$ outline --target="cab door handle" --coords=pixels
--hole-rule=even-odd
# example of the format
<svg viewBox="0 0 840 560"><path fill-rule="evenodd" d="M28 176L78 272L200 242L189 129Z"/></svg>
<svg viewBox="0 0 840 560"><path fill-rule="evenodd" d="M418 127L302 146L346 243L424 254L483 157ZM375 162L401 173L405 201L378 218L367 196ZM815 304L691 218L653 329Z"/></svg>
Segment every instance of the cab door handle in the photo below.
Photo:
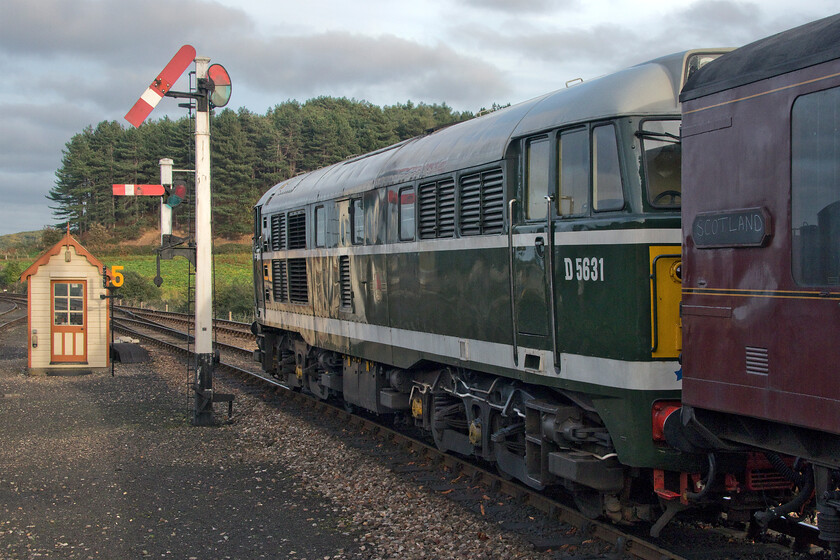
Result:
<svg viewBox="0 0 840 560"><path fill-rule="evenodd" d="M545 248L545 241L542 236L538 236L535 240L535 247L537 255L541 258L545 257L544 256Z"/></svg>

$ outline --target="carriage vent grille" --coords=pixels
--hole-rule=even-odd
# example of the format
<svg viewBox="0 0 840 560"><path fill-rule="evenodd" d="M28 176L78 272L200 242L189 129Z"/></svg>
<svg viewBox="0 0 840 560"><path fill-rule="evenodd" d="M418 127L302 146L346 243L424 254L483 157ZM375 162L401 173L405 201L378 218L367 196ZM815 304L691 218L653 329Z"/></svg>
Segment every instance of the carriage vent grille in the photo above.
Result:
<svg viewBox="0 0 840 560"><path fill-rule="evenodd" d="M284 250L286 247L286 225L285 214L276 214L271 216L271 247L273 251Z"/></svg>
<svg viewBox="0 0 840 560"><path fill-rule="evenodd" d="M288 259L289 299L292 303L304 304L308 302L307 264L306 259Z"/></svg>
<svg viewBox="0 0 840 560"><path fill-rule="evenodd" d="M306 217L303 211L293 213L289 213L287 221L288 225L288 249L297 249L306 248Z"/></svg>
<svg viewBox="0 0 840 560"><path fill-rule="evenodd" d="M765 348L745 346L746 364L746 372L751 374L762 375L769 375L769 357L768 350Z"/></svg>
<svg viewBox="0 0 840 560"><path fill-rule="evenodd" d="M504 221L504 208L503 175L501 168L491 170L462 177L460 184L460 226L462 235L473 235L499 233L503 231Z"/></svg>
<svg viewBox="0 0 840 560"><path fill-rule="evenodd" d="M273 301L278 302L284 302L288 301L287 264L285 260L272 260L272 267Z"/></svg>
<svg viewBox="0 0 840 560"><path fill-rule="evenodd" d="M455 184L454 179L448 178L439 181L424 184L419 187L419 230L421 239L454 237L455 228Z"/></svg>
<svg viewBox="0 0 840 560"><path fill-rule="evenodd" d="M342 308L352 308L353 299L350 270L350 260L349 256L339 256L340 280L340 285L341 291L340 296Z"/></svg>

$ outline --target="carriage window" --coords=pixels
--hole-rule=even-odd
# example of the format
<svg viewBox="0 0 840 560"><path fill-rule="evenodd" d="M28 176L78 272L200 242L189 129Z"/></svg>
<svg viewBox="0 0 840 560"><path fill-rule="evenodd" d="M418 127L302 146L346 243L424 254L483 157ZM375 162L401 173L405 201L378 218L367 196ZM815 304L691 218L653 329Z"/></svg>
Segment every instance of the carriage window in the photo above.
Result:
<svg viewBox="0 0 840 560"><path fill-rule="evenodd" d="M648 201L653 207L674 209L679 208L681 203L681 163L680 120L647 120L642 123L641 128L637 135L641 138L644 169L645 173Z"/></svg>
<svg viewBox="0 0 840 560"><path fill-rule="evenodd" d="M315 247L324 247L325 245L326 229L325 206L319 206L315 208Z"/></svg>
<svg viewBox="0 0 840 560"><path fill-rule="evenodd" d="M792 229L792 272L797 283L801 285L840 285L840 87L800 96L793 104L791 130L791 207Z"/></svg>
<svg viewBox="0 0 840 560"><path fill-rule="evenodd" d="M549 143L548 138L544 137L540 139L530 141L527 145L526 155L527 159L527 219L546 219L546 203L545 198L548 194L549 174Z"/></svg>
<svg viewBox="0 0 840 560"><path fill-rule="evenodd" d="M365 239L364 230L364 225L365 219L362 202L361 198L351 199L351 206L350 206L352 230L351 234L352 238L352 244L363 244Z"/></svg>
<svg viewBox="0 0 840 560"><path fill-rule="evenodd" d="M402 241L409 241L414 239L415 233L415 196L413 187L404 188L399 191L399 239Z"/></svg>
<svg viewBox="0 0 840 560"><path fill-rule="evenodd" d="M614 125L603 125L594 128L592 141L593 177L593 189L594 211L600 211L621 210L624 206L624 202L621 175L615 129Z"/></svg>
<svg viewBox="0 0 840 560"><path fill-rule="evenodd" d="M589 170L588 133L584 128L568 132L561 133L558 150L559 156L559 180L558 213L562 216L571 216L588 214L589 208Z"/></svg>

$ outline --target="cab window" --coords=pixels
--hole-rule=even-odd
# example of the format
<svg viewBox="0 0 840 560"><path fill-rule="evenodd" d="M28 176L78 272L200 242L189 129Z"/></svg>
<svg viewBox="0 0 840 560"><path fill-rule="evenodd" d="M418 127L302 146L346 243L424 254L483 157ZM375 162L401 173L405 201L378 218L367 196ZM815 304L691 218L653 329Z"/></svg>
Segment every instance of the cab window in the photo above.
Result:
<svg viewBox="0 0 840 560"><path fill-rule="evenodd" d="M588 132L585 128L561 133L558 144L559 168L558 186L559 190L558 203L558 212L560 216L575 216L587 214L589 210L589 171Z"/></svg>
<svg viewBox="0 0 840 560"><path fill-rule="evenodd" d="M624 207L624 199L616 134L614 125L608 124L593 128L592 142L593 196L594 210L598 212L620 210Z"/></svg>
<svg viewBox="0 0 840 560"><path fill-rule="evenodd" d="M654 208L677 209L681 206L681 161L680 120L646 120L641 123L641 127L637 134L641 141L643 155L642 160L648 201Z"/></svg>
<svg viewBox="0 0 840 560"><path fill-rule="evenodd" d="M526 217L531 220L546 219L546 198L548 194L549 176L549 161L550 155L549 140L546 136L529 141L526 148L526 164L527 198Z"/></svg>

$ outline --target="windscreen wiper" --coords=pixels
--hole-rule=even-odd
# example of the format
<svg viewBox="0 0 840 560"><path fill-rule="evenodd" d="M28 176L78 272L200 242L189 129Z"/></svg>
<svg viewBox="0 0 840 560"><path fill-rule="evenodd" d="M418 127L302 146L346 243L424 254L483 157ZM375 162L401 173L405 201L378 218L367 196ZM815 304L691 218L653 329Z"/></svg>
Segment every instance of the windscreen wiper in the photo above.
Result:
<svg viewBox="0 0 840 560"><path fill-rule="evenodd" d="M667 132L659 132L643 130L635 132L635 136L640 138L647 139L652 139L659 140L665 142L670 142L676 144L681 142L680 136Z"/></svg>

